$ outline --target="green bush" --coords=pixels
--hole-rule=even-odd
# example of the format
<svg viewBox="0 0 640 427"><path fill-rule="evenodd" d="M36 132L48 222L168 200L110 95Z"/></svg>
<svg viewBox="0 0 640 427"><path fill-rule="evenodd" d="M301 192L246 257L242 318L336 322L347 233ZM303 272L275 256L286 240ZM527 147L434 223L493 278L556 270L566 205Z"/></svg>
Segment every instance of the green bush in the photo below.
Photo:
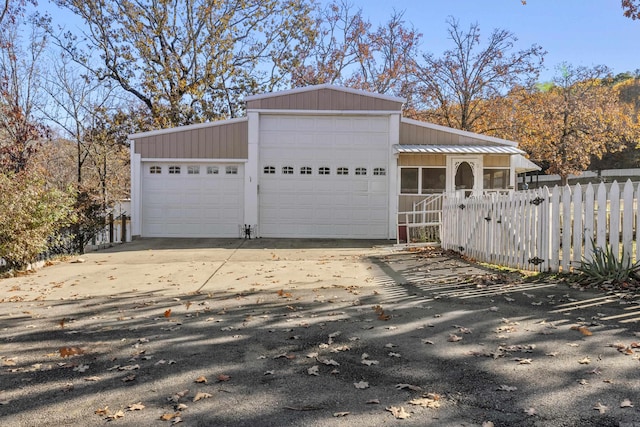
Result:
<svg viewBox="0 0 640 427"><path fill-rule="evenodd" d="M37 259L38 255L47 250L50 237L54 235L56 231L71 224L74 220L73 205L73 199L70 194L53 188L48 188L42 175L32 170L26 170L19 173L0 173L0 258L4 258L9 268L23 268Z"/></svg>
<svg viewBox="0 0 640 427"><path fill-rule="evenodd" d="M637 274L640 270L640 262L633 263L628 255L623 252L621 256L615 256L618 254L612 249L611 245L607 245L604 249L597 247L592 241L593 253L591 260L582 260L581 265L576 269L586 277L583 281L598 285L606 283L619 284L627 282L631 279L638 279Z"/></svg>

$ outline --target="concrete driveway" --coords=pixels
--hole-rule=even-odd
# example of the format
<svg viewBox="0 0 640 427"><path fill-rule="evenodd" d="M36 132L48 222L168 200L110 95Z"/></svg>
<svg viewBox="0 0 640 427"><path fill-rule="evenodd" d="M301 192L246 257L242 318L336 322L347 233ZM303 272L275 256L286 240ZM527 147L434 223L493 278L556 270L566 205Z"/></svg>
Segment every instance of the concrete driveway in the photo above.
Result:
<svg viewBox="0 0 640 427"><path fill-rule="evenodd" d="M25 276L0 280L0 418L9 426L67 425L100 426L108 422L125 426L184 424L188 426L349 426L353 425L468 426L640 426L640 333L637 322L640 312L637 295L612 295L577 289L555 280L524 282L437 251L401 251L384 242L347 241L144 239L61 262Z"/></svg>

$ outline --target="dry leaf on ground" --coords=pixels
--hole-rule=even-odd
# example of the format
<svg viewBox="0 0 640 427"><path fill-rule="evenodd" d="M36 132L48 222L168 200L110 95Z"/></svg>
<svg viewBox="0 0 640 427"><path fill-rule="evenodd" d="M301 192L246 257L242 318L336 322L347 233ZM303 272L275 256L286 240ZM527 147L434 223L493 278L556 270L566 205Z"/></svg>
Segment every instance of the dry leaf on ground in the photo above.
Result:
<svg viewBox="0 0 640 427"><path fill-rule="evenodd" d="M203 399L210 398L212 397L212 395L208 393L204 392L199 392L194 396L193 401L194 402L196 402Z"/></svg>
<svg viewBox="0 0 640 427"><path fill-rule="evenodd" d="M181 413L179 412L175 412L177 413L166 413L160 416L160 419L164 421L168 421L173 419L177 417L180 417Z"/></svg>
<svg viewBox="0 0 640 427"><path fill-rule="evenodd" d="M623 408L628 407L632 407L634 406L629 399L625 399L620 403L620 407Z"/></svg>
<svg viewBox="0 0 640 427"><path fill-rule="evenodd" d="M395 388L399 390L408 389L414 391L420 391L422 390L421 387L415 385L407 384L397 384L396 383Z"/></svg>
<svg viewBox="0 0 640 427"><path fill-rule="evenodd" d="M518 390L516 389L518 388L514 386L502 385L498 388L497 387L497 391L507 391L509 392Z"/></svg>
<svg viewBox="0 0 640 427"><path fill-rule="evenodd" d="M207 378L204 376L198 376L200 377L196 378L195 382L198 383L205 383L206 385L207 381Z"/></svg>
<svg viewBox="0 0 640 427"><path fill-rule="evenodd" d="M116 419L123 418L125 415L123 411L122 410L118 410L118 411L112 414L108 414L106 417L107 419L111 419L115 420Z"/></svg>
<svg viewBox="0 0 640 427"><path fill-rule="evenodd" d="M436 409L440 407L440 396L434 393L430 393L422 397L410 400L409 403L413 405Z"/></svg>
<svg viewBox="0 0 640 427"><path fill-rule="evenodd" d="M369 383L364 381L361 381L357 383L353 383L356 388L359 389L365 389L369 387Z"/></svg>
<svg viewBox="0 0 640 427"><path fill-rule="evenodd" d="M232 378L228 375L222 374L219 374L217 377L217 381L221 382L225 382L230 380Z"/></svg>
<svg viewBox="0 0 640 427"><path fill-rule="evenodd" d="M346 411L344 412L337 412L333 413L333 416L336 417L344 417L350 414L351 413Z"/></svg>
<svg viewBox="0 0 640 427"><path fill-rule="evenodd" d="M608 409L608 407L604 405L600 402L598 402L593 408L594 410L598 410L601 414L604 414Z"/></svg>
<svg viewBox="0 0 640 427"><path fill-rule="evenodd" d="M454 334L450 334L447 340L447 341L452 342L457 342L463 339L461 338L463 337L458 336Z"/></svg>
<svg viewBox="0 0 640 427"><path fill-rule="evenodd" d="M139 403L136 403L129 405L127 409L128 411L132 411L141 410L145 408L145 404L144 406L141 402L137 402Z"/></svg>
<svg viewBox="0 0 640 427"><path fill-rule="evenodd" d="M307 369L307 373L310 375L319 376L319 366L317 365L315 365Z"/></svg>
<svg viewBox="0 0 640 427"><path fill-rule="evenodd" d="M580 364L589 364L591 361L589 357L587 356L577 362Z"/></svg>
<svg viewBox="0 0 640 427"><path fill-rule="evenodd" d="M392 407L394 406L386 408L387 411L391 412L396 419L406 419L410 417L410 415L408 412L407 413L403 407Z"/></svg>

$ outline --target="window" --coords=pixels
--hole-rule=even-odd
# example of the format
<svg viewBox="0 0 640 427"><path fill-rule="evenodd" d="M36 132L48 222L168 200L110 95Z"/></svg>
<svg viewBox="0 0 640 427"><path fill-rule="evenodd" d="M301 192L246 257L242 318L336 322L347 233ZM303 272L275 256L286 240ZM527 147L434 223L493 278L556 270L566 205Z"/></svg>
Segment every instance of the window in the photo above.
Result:
<svg viewBox="0 0 640 427"><path fill-rule="evenodd" d="M355 175L367 175L367 168L363 167L357 167L355 170Z"/></svg>
<svg viewBox="0 0 640 427"><path fill-rule="evenodd" d="M180 174L181 172L181 167L179 166L169 166L169 174Z"/></svg>
<svg viewBox="0 0 640 427"><path fill-rule="evenodd" d="M207 174L210 175L215 175L219 174L219 168L216 166L207 166Z"/></svg>
<svg viewBox="0 0 640 427"><path fill-rule="evenodd" d="M200 174L200 166L188 166L187 173L190 175L196 174Z"/></svg>
<svg viewBox="0 0 640 427"><path fill-rule="evenodd" d="M338 167L337 170L337 175L348 175L349 173L349 168L347 167Z"/></svg>
<svg viewBox="0 0 640 427"><path fill-rule="evenodd" d="M294 172L294 168L290 166L283 166L282 169L282 174L293 174Z"/></svg>
<svg viewBox="0 0 640 427"><path fill-rule="evenodd" d="M387 169L378 167L373 169L373 175L376 176L382 176L386 175L386 170Z"/></svg>
<svg viewBox="0 0 640 427"><path fill-rule="evenodd" d="M300 168L300 174L303 175L311 175L312 173L312 168L308 166L304 166Z"/></svg>
<svg viewBox="0 0 640 427"><path fill-rule="evenodd" d="M225 169L225 173L228 174L237 175L238 173L238 166L226 166Z"/></svg>
<svg viewBox="0 0 640 427"><path fill-rule="evenodd" d="M263 173L266 174L275 174L276 170L274 166L265 166L263 170Z"/></svg>
<svg viewBox="0 0 640 427"><path fill-rule="evenodd" d="M401 175L400 179L401 183L401 194L418 194L419 184L418 186L419 168L401 168ZM374 176L375 174L375 168L374 170Z"/></svg>
<svg viewBox="0 0 640 427"><path fill-rule="evenodd" d="M150 174L160 174L162 173L162 169L161 166L151 166L149 170Z"/></svg>
<svg viewBox="0 0 640 427"><path fill-rule="evenodd" d="M330 168L328 167L319 167L318 170L318 174L321 175L329 175L330 173Z"/></svg>
<svg viewBox="0 0 640 427"><path fill-rule="evenodd" d="M421 168L422 181L421 184L421 194L439 193L445 191L446 172L446 168Z"/></svg>
<svg viewBox="0 0 640 427"><path fill-rule="evenodd" d="M509 169L486 169L486 167L483 171L483 183L484 189L507 189L509 185L510 178Z"/></svg>
<svg viewBox="0 0 640 427"><path fill-rule="evenodd" d="M446 187L446 168L442 167L402 167L400 170L400 178L401 194L426 194L441 193L445 191Z"/></svg>

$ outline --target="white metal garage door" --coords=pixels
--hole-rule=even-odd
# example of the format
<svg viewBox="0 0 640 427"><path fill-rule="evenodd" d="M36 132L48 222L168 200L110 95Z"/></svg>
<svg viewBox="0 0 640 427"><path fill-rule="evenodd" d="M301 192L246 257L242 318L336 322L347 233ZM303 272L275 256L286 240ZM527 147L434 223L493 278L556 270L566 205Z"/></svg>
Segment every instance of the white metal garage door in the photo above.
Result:
<svg viewBox="0 0 640 427"><path fill-rule="evenodd" d="M208 164L154 163L143 163L142 194L142 237L239 237L239 226L243 221L243 188L243 164Z"/></svg>
<svg viewBox="0 0 640 427"><path fill-rule="evenodd" d="M388 238L388 183L387 168L389 152L388 137L388 117L288 117L268 116L260 120L260 234L265 237L354 238Z"/></svg>

